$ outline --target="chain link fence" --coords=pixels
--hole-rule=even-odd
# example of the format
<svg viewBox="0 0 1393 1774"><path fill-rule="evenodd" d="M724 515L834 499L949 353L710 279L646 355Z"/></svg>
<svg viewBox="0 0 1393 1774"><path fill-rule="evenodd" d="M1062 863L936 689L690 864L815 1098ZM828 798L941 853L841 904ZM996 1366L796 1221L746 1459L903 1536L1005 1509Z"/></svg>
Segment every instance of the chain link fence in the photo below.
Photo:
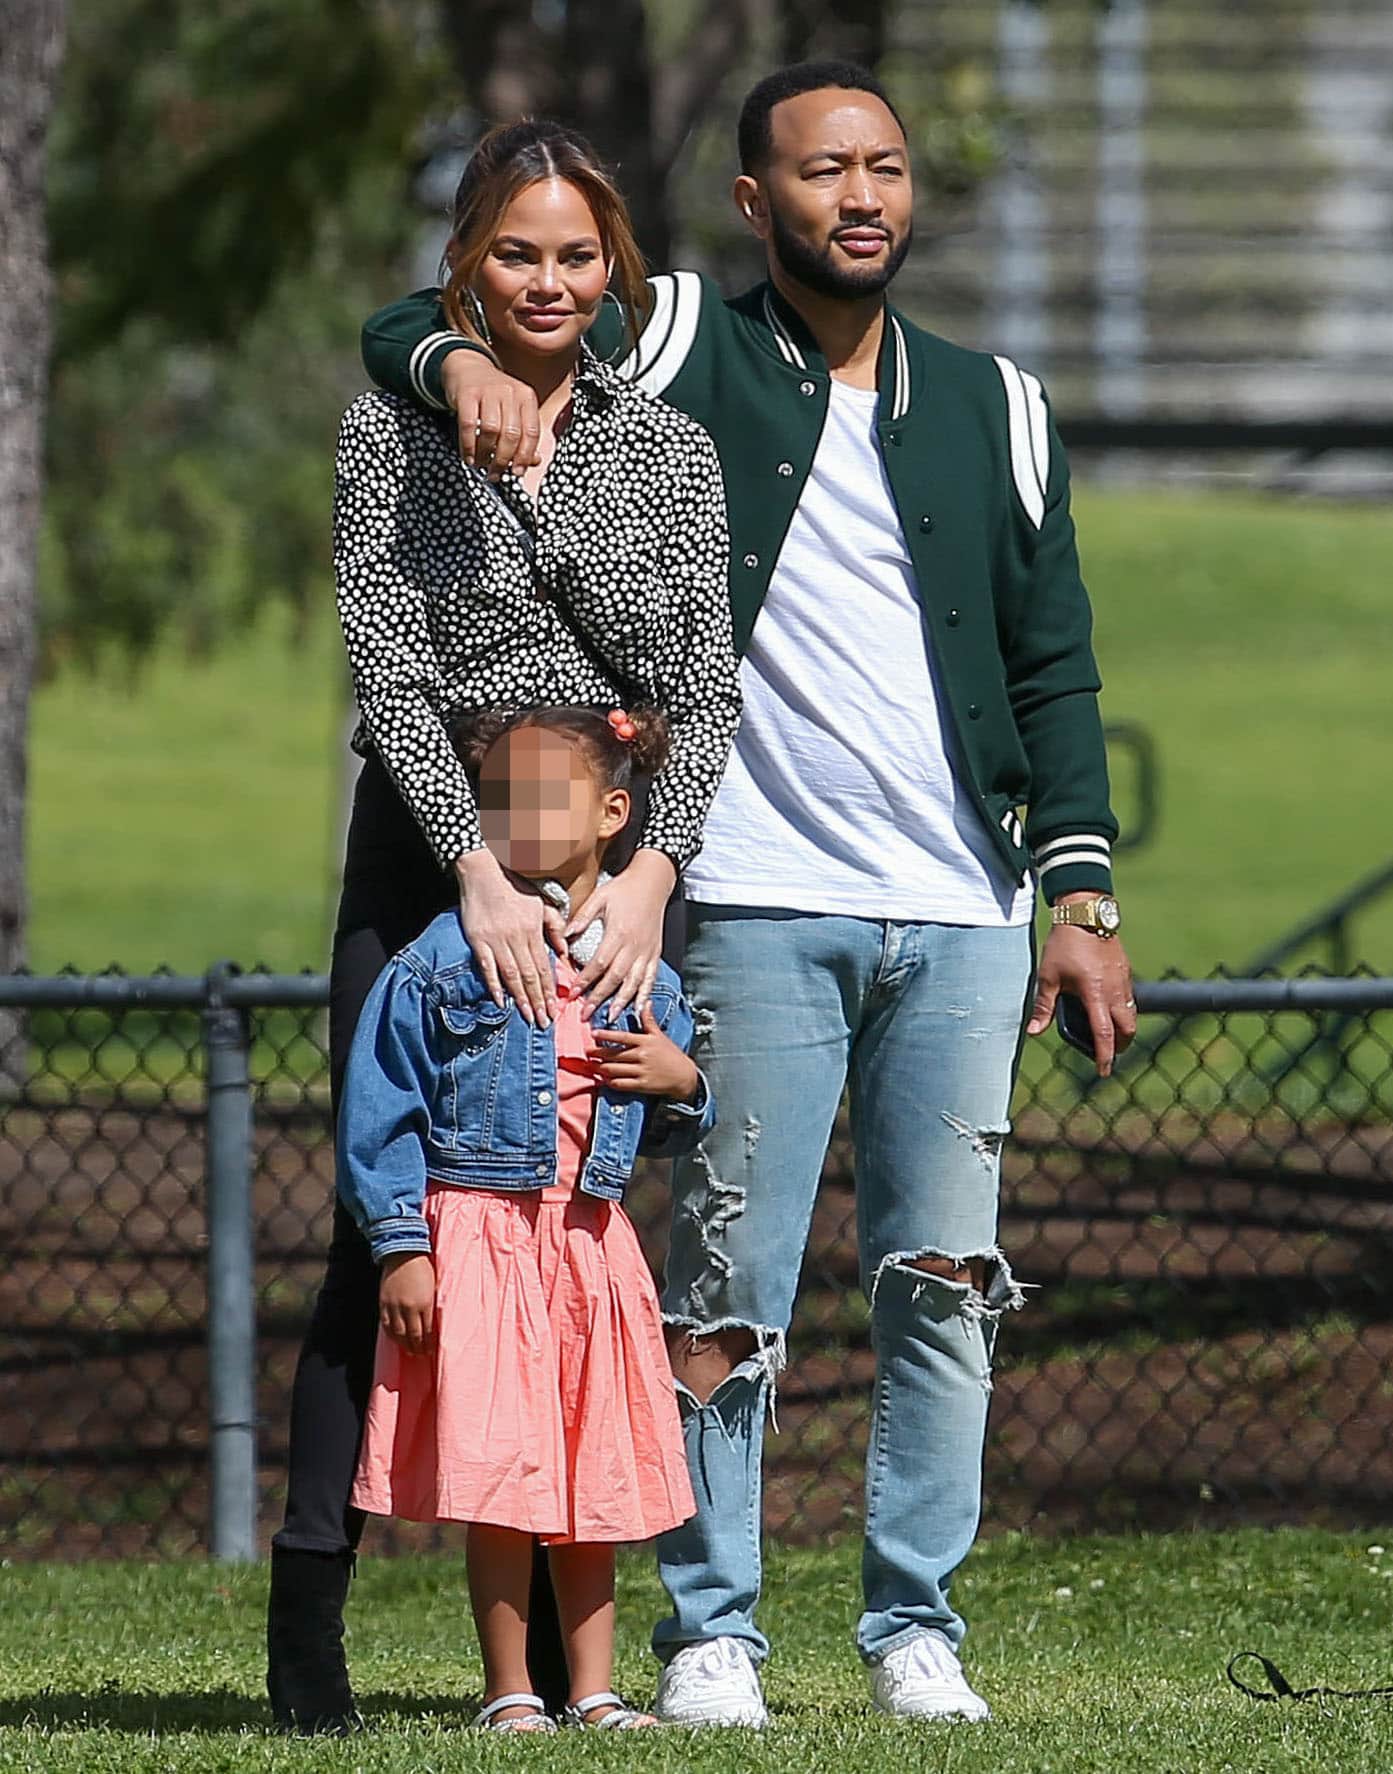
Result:
<svg viewBox="0 0 1393 1774"><path fill-rule="evenodd" d="M987 1477L988 1524L1044 1531L1230 1520L1387 1521L1393 1492L1393 979L1306 977L1292 980L1161 982L1140 988L1143 1035L1117 1078L1102 1084L1050 1035L1027 1049L1004 1167L1002 1241L1031 1296L1002 1327ZM0 979L0 1543L9 1557L178 1554L206 1548L244 1556L275 1527L283 1489L289 1392L300 1338L320 1277L333 1181L325 1065L325 981L214 972L207 977ZM767 1461L766 1522L788 1538L819 1537L858 1520L872 1371L867 1305L857 1286L851 1153L843 1126L828 1157ZM667 1195L660 1173L639 1176L628 1203L655 1264L661 1263ZM374 1548L422 1543L425 1530L374 1527Z"/></svg>

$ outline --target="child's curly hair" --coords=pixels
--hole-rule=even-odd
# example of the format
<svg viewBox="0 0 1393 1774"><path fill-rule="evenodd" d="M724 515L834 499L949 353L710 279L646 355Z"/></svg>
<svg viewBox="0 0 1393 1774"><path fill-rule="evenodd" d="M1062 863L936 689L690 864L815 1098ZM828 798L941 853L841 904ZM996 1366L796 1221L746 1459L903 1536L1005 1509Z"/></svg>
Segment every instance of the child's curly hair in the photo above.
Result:
<svg viewBox="0 0 1393 1774"><path fill-rule="evenodd" d="M523 728L541 728L571 738L581 749L599 781L607 787L629 789L635 777L652 778L667 760L670 742L668 721L661 711L652 707L608 711L586 706L545 706L528 709L477 713L462 717L451 730L455 748L470 775L476 778L486 755L506 733Z"/></svg>
<svg viewBox="0 0 1393 1774"><path fill-rule="evenodd" d="M606 710L587 706L545 706L504 712L485 712L464 715L451 724L452 740L470 778L476 785L485 756L506 733L523 728L541 728L559 733L577 744L598 782L608 788L623 788L632 794L629 822L605 847L605 867L612 875L626 866L636 848L645 813L648 785L667 760L670 740L668 723L661 711L650 707Z"/></svg>

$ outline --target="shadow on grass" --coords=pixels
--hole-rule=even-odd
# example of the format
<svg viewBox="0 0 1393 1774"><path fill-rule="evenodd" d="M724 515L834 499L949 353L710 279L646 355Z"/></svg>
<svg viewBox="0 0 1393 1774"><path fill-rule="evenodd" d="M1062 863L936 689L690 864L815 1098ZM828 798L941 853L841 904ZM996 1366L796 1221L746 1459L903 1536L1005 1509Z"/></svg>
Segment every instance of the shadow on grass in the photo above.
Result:
<svg viewBox="0 0 1393 1774"><path fill-rule="evenodd" d="M46 1689L0 1701L0 1729L24 1727L53 1730L98 1729L142 1735L166 1735L274 1731L267 1702L231 1689L164 1693L122 1688L110 1682L85 1693ZM436 1721L451 1726L469 1725L481 1703L478 1697L375 1692L359 1696L359 1709L370 1727L391 1719Z"/></svg>

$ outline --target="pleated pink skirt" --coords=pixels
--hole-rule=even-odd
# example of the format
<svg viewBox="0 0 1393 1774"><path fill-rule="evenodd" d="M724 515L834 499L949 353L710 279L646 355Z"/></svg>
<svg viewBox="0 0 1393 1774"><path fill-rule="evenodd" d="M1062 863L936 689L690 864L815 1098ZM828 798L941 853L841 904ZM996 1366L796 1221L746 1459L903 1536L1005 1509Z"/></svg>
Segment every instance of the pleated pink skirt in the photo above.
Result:
<svg viewBox="0 0 1393 1774"><path fill-rule="evenodd" d="M420 1521L481 1522L530 1532L548 1541L617 1542L645 1540L690 1518L694 1505L654 1282L633 1226L621 1208L557 1187L539 1193L513 1195L430 1185L425 1204L438 1280L434 1352L414 1357L381 1333L353 1503L369 1512Z"/></svg>

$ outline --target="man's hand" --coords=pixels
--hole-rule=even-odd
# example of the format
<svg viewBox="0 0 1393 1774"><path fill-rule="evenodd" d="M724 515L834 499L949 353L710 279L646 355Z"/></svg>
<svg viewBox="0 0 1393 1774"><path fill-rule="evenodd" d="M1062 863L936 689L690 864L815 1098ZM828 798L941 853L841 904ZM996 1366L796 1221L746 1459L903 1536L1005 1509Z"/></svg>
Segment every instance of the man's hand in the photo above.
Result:
<svg viewBox="0 0 1393 1774"><path fill-rule="evenodd" d="M434 1346L435 1277L432 1258L428 1254L402 1252L383 1259L379 1299L380 1322L384 1331L413 1356L428 1353Z"/></svg>
<svg viewBox="0 0 1393 1774"><path fill-rule="evenodd" d="M593 1032L590 1049L598 1074L607 1088L657 1097L674 1102L690 1102L700 1086L700 1073L693 1060L660 1029L650 1005L641 1011L642 1033L609 1028Z"/></svg>
<svg viewBox="0 0 1393 1774"><path fill-rule="evenodd" d="M1130 963L1119 938L1101 938L1087 929L1056 925L1049 933L1039 963L1035 999L1026 1034L1036 1037L1050 1026L1058 993L1063 990L1077 995L1085 1005L1093 1036L1099 1076L1110 1076L1115 1056L1127 1049L1136 1034L1137 1016ZM1064 895L1066 903L1095 896L1089 894Z"/></svg>
<svg viewBox="0 0 1393 1774"><path fill-rule="evenodd" d="M529 385L505 374L492 360L476 350L450 349L440 366L445 399L457 417L460 454L465 462L480 467L495 481L508 467L517 472L539 464L540 421L536 393Z"/></svg>

